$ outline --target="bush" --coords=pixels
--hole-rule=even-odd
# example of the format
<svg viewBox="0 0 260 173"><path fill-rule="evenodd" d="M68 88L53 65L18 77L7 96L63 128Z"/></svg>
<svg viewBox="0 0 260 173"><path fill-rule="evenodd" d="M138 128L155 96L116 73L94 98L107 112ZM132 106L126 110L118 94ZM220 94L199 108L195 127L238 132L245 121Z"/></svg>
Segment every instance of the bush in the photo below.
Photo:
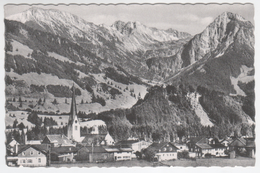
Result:
<svg viewBox="0 0 260 173"><path fill-rule="evenodd" d="M189 158L189 152L187 151L180 151L182 152L178 152L177 155L178 159L184 158L187 159Z"/></svg>

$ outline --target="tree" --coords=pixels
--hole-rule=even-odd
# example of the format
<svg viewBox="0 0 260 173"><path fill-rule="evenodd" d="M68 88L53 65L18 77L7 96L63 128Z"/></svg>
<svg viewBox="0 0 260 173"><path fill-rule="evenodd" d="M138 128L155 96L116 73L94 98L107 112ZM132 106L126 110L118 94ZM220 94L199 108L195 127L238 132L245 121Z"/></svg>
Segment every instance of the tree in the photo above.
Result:
<svg viewBox="0 0 260 173"><path fill-rule="evenodd" d="M81 101L81 104L84 104L83 98Z"/></svg>
<svg viewBox="0 0 260 173"><path fill-rule="evenodd" d="M152 138L154 142L157 142L161 140L163 136L162 133L158 132L154 132L156 133L152 133Z"/></svg>
<svg viewBox="0 0 260 173"><path fill-rule="evenodd" d="M57 100L55 98L54 101L52 103L54 104L58 104Z"/></svg>
<svg viewBox="0 0 260 173"><path fill-rule="evenodd" d="M13 128L16 128L18 123L17 119L15 119L13 123Z"/></svg>
<svg viewBox="0 0 260 173"><path fill-rule="evenodd" d="M19 130L21 130L25 128L25 125L21 122L18 126Z"/></svg>
<svg viewBox="0 0 260 173"><path fill-rule="evenodd" d="M41 97L38 101L38 105L40 105L42 102Z"/></svg>

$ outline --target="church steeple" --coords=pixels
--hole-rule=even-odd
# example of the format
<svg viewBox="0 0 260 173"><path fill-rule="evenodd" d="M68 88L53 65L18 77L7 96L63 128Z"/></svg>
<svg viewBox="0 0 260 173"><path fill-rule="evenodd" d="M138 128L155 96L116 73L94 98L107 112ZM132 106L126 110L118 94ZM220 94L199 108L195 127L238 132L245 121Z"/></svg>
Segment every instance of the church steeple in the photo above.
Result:
<svg viewBox="0 0 260 173"><path fill-rule="evenodd" d="M76 103L75 94L75 90L74 83L72 87L72 92L71 107L69 119L68 123L67 134L68 138L74 141L80 142L79 141L81 140L80 133L80 124L78 120L77 114Z"/></svg>
<svg viewBox="0 0 260 173"><path fill-rule="evenodd" d="M70 123L74 120L76 115L77 115L76 102L75 95L75 91L74 82L73 84L72 89L72 93L71 108L70 112L69 123Z"/></svg>

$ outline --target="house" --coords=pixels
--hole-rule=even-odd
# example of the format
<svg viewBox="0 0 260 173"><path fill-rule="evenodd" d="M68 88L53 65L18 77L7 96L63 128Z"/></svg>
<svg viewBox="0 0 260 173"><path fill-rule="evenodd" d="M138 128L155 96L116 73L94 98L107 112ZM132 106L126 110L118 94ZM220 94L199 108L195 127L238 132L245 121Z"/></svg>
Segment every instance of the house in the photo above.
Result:
<svg viewBox="0 0 260 173"><path fill-rule="evenodd" d="M246 140L243 138L236 137L229 145L229 150L232 151L236 151L234 152L239 153L244 150L245 150L246 144Z"/></svg>
<svg viewBox="0 0 260 173"><path fill-rule="evenodd" d="M69 146L74 146L75 148L75 144L64 135L63 134L59 135L61 134L57 135L46 135L43 140L42 143L43 144L51 144L52 147Z"/></svg>
<svg viewBox="0 0 260 173"><path fill-rule="evenodd" d="M86 134L84 138L81 142L82 145L85 146L92 146L92 144L97 145L95 146L105 145L106 142L105 141L106 134Z"/></svg>
<svg viewBox="0 0 260 173"><path fill-rule="evenodd" d="M229 149L229 144L234 140L231 138L226 138L222 140L219 142L227 148L228 151Z"/></svg>
<svg viewBox="0 0 260 173"><path fill-rule="evenodd" d="M108 145L114 145L115 143L114 139L113 139L109 133L107 133L104 140L105 140L105 144Z"/></svg>
<svg viewBox="0 0 260 173"><path fill-rule="evenodd" d="M116 152L114 152L114 160L116 161L131 160L133 155L132 156L133 151L132 149L128 147L123 147L125 148L117 148L120 150Z"/></svg>
<svg viewBox="0 0 260 173"><path fill-rule="evenodd" d="M225 153L225 152L227 148L225 145L221 144L221 142L216 138L212 138L212 139L208 141L208 144L213 148L214 148L215 151L211 153L213 155L217 157L222 157L227 156Z"/></svg>
<svg viewBox="0 0 260 173"><path fill-rule="evenodd" d="M48 166L49 162L49 159L50 145L24 145L19 147L19 150L17 154L17 165L20 166L31 167Z"/></svg>
<svg viewBox="0 0 260 173"><path fill-rule="evenodd" d="M116 161L131 160L133 155L132 156L133 150L131 148L127 147L123 147L111 146L107 146L109 147L104 147L105 150L109 153L113 153L113 160Z"/></svg>
<svg viewBox="0 0 260 173"><path fill-rule="evenodd" d="M199 137L190 137L187 141L187 145L189 149L190 152L195 152L197 148L196 145L198 143L203 143L207 144L208 142L207 138L202 136L197 136Z"/></svg>
<svg viewBox="0 0 260 173"><path fill-rule="evenodd" d="M178 148L177 152L188 151L189 151L189 149L187 145L185 144L187 143L178 142L176 143L174 143L172 144Z"/></svg>
<svg viewBox="0 0 260 173"><path fill-rule="evenodd" d="M206 143L196 143L195 145L194 152L198 153L197 154L197 157L205 157L206 154L215 155L215 149L210 145Z"/></svg>
<svg viewBox="0 0 260 173"><path fill-rule="evenodd" d="M73 146L61 146L59 147L52 147L51 150L51 161L69 162L72 162L74 160L74 156L77 155L78 150L79 149Z"/></svg>
<svg viewBox="0 0 260 173"><path fill-rule="evenodd" d="M8 143L6 147L7 151L7 155L15 155L18 151L18 147L20 144L21 143L17 142L13 137L12 140Z"/></svg>
<svg viewBox="0 0 260 173"><path fill-rule="evenodd" d="M159 142L161 143L153 142L146 150L146 152L153 152L154 154L154 159L155 157L158 161L169 160L176 160L177 158L177 152L178 148L176 146L169 142Z"/></svg>
<svg viewBox="0 0 260 173"><path fill-rule="evenodd" d="M112 152L107 152L107 150L102 146L93 146L91 147L85 147L88 149L89 153L89 162L97 162L101 160L102 161L112 161L114 160L113 155L114 157L114 153Z"/></svg>
<svg viewBox="0 0 260 173"><path fill-rule="evenodd" d="M141 150L146 148L150 146L152 144L151 142L147 142L143 140L142 141L134 140L126 140L124 141L120 141L115 144L115 146L122 148L123 147L127 148L131 148L133 150L132 154L133 152L133 156L131 157L135 158L136 157L135 153L138 151L141 152Z"/></svg>
<svg viewBox="0 0 260 173"><path fill-rule="evenodd" d="M255 158L255 139L253 138L246 138L246 146L245 147L247 152L247 156L251 158Z"/></svg>

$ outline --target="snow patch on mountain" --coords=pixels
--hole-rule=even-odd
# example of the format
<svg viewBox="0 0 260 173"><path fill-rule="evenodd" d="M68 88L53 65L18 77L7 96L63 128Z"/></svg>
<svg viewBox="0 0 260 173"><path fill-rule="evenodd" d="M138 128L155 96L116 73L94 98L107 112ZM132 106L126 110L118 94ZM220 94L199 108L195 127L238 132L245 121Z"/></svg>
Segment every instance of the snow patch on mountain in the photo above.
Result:
<svg viewBox="0 0 260 173"><path fill-rule="evenodd" d="M248 72L252 71L255 68L244 66L246 65L242 65L240 69L241 72L239 76L236 78L232 76L230 76L231 84L233 85L236 92L236 94L232 94L232 93L229 95L235 96L239 95L243 96L247 96L246 95L242 89L238 86L238 82L246 83L250 82L254 80L254 76L248 76Z"/></svg>
<svg viewBox="0 0 260 173"><path fill-rule="evenodd" d="M31 55L33 51L32 49L31 49L27 46L15 40L12 40L11 45L12 43L13 50L11 51L7 51L7 53L13 55L13 56L16 55L20 55L24 57L24 58L36 60L32 58Z"/></svg>
<svg viewBox="0 0 260 173"><path fill-rule="evenodd" d="M191 103L192 108L195 112L198 117L200 118L201 122L202 125L205 126L210 126L210 127L214 125L210 120L207 114L204 110L199 101L199 99L201 96L199 93L195 92L191 93L188 93L186 97L190 100L190 105Z"/></svg>
<svg viewBox="0 0 260 173"><path fill-rule="evenodd" d="M49 56L54 58L63 62L67 62L75 64L81 66L83 66L86 65L80 62L76 62L76 63L70 60L69 58L65 57L53 52L47 52Z"/></svg>

